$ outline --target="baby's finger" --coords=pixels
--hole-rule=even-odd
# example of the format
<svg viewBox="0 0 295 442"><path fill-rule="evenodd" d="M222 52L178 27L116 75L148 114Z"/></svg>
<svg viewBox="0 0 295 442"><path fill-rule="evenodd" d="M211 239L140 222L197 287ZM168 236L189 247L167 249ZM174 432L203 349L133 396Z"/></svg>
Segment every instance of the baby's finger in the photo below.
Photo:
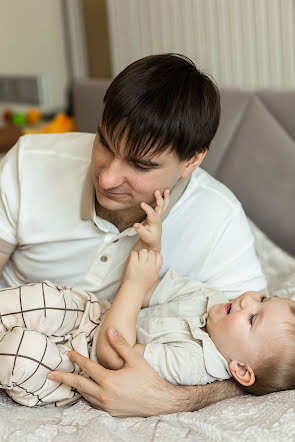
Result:
<svg viewBox="0 0 295 442"><path fill-rule="evenodd" d="M153 260L154 262L156 258L156 253L155 251L150 249L151 250L148 250L149 259Z"/></svg>
<svg viewBox="0 0 295 442"><path fill-rule="evenodd" d="M152 222L156 220L156 214L154 209L146 203L142 202L140 206L145 211L147 215L147 219Z"/></svg>
<svg viewBox="0 0 295 442"><path fill-rule="evenodd" d="M132 250L130 254L130 259L129 257L130 262L135 263L138 261L138 252L133 250Z"/></svg>
<svg viewBox="0 0 295 442"><path fill-rule="evenodd" d="M163 214L165 212L169 204L170 198L170 191L169 189L165 189L164 193L163 202L163 209L162 207Z"/></svg>
<svg viewBox="0 0 295 442"><path fill-rule="evenodd" d="M157 252L156 255L156 259L155 257L156 261L156 264L160 266L162 266L163 262L163 258L161 254L162 253Z"/></svg>
<svg viewBox="0 0 295 442"><path fill-rule="evenodd" d="M154 193L155 199L156 199L156 203L155 212L158 213L162 213L162 211L164 203L163 197L160 191L160 190L157 189Z"/></svg>
<svg viewBox="0 0 295 442"><path fill-rule="evenodd" d="M149 257L149 251L146 249L141 249L139 253L139 262L142 264L146 263L148 261Z"/></svg>
<svg viewBox="0 0 295 442"><path fill-rule="evenodd" d="M148 242L148 241L150 238L150 233L143 225L139 223L135 223L133 226L136 231L140 237L144 242Z"/></svg>

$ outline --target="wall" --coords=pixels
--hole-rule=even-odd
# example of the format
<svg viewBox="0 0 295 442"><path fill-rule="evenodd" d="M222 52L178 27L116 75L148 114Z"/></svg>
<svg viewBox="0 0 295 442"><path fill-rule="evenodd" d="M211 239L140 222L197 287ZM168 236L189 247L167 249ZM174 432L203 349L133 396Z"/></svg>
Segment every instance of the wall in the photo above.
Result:
<svg viewBox="0 0 295 442"><path fill-rule="evenodd" d="M0 4L0 75L19 75L40 74L44 80L44 91L45 95L44 110L57 110L65 106L67 89L70 77L68 70L68 65L66 45L64 30L64 20L61 0L2 0Z"/></svg>
<svg viewBox="0 0 295 442"><path fill-rule="evenodd" d="M190 57L204 70L212 74L220 86L239 86L248 88L265 87L275 87L282 88L295 86L295 53L294 49L295 33L295 0L123 0L108 0L108 6L113 75L117 73L134 60L153 53L170 52L180 52Z"/></svg>
<svg viewBox="0 0 295 442"><path fill-rule="evenodd" d="M87 44L89 71L89 76L95 78L111 78L111 65L109 49L109 44L108 25L106 5L106 0L83 0L82 2L83 6L86 38Z"/></svg>

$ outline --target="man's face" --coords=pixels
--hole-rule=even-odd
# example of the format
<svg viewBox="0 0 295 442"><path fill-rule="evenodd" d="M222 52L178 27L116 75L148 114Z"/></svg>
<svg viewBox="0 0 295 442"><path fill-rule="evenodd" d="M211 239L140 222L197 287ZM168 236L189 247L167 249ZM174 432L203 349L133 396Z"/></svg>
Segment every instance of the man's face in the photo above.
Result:
<svg viewBox="0 0 295 442"><path fill-rule="evenodd" d="M149 204L154 204L154 192L157 188L162 192L167 188L171 190L177 181L181 176L185 177L190 175L194 169L188 167L188 161L180 162L174 153L169 151L159 154L148 154L139 158L128 158L125 152L124 140L120 145L119 152L116 152L103 127L99 129L94 141L92 153L92 177L96 192L96 197L99 204L106 209L115 211L135 208L139 207L140 202L145 202Z"/></svg>
<svg viewBox="0 0 295 442"><path fill-rule="evenodd" d="M257 362L265 357L271 356L270 352L275 352L280 349L282 336L284 328L287 322L294 322L294 317L290 310L289 304L295 304L294 301L276 297L267 298L256 292L246 292L231 302L224 304L217 304L211 307L208 314L207 325L207 331L218 349L228 361L235 360L249 365L254 369Z"/></svg>

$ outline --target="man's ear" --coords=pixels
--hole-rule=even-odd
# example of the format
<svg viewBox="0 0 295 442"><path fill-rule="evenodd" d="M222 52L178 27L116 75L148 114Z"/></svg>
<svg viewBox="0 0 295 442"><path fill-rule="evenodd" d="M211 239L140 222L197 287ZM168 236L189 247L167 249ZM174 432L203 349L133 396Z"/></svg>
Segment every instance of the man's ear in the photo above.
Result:
<svg viewBox="0 0 295 442"><path fill-rule="evenodd" d="M234 360L233 360L229 363L229 367L232 374L235 379L242 385L246 386L250 386L254 384L255 380L255 375L251 367L248 366L244 364Z"/></svg>
<svg viewBox="0 0 295 442"><path fill-rule="evenodd" d="M186 163L185 167L181 175L184 178L186 178L190 176L193 172L202 162L204 158L207 153L208 149L206 147L203 151L203 152L198 153L198 152L193 155Z"/></svg>

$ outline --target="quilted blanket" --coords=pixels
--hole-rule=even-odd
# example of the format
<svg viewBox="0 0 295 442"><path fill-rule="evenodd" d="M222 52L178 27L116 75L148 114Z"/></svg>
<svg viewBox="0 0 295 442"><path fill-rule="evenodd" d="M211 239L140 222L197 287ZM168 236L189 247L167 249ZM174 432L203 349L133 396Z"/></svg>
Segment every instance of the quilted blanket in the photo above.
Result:
<svg viewBox="0 0 295 442"><path fill-rule="evenodd" d="M293 441L295 437L295 391L280 392L261 397L256 397L248 395L230 399L214 404L199 411L158 416L147 418L113 418L105 412L94 409L83 399L74 405L57 408L53 407L38 407L31 409L15 404L4 392L0 390L0 440L7 441L37 442L44 441L89 441L100 440L113 442L118 441L188 441ZM257 253L267 278L270 293L285 297L295 297L295 259L283 251L269 240L261 231L250 222L255 237Z"/></svg>

